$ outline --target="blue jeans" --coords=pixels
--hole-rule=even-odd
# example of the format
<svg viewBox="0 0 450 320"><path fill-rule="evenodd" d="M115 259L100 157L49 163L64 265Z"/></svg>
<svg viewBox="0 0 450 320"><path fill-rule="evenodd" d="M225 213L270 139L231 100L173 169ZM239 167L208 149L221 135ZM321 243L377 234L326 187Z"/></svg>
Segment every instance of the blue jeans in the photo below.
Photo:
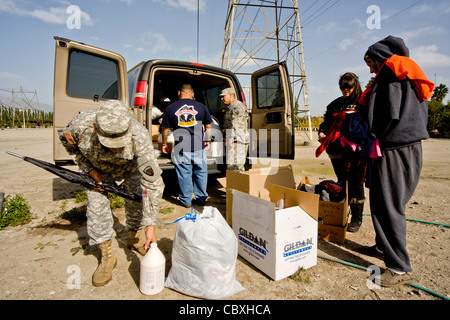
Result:
<svg viewBox="0 0 450 320"><path fill-rule="evenodd" d="M201 203L205 202L208 195L207 192L207 180L208 176L207 169L206 153L204 149L196 151L188 152L172 153L172 160L175 166L180 191L179 196L180 202L184 205L190 205L192 201L192 194L194 194L197 201Z"/></svg>

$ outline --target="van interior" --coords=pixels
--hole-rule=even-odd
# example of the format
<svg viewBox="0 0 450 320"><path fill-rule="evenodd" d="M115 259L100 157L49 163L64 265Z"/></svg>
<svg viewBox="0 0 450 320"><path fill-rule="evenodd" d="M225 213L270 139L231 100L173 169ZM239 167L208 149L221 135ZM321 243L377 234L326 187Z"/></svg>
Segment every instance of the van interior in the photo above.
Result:
<svg viewBox="0 0 450 320"><path fill-rule="evenodd" d="M189 84L194 88L195 100L200 102L206 106L214 118L218 121L220 126L222 126L225 107L219 95L224 88L230 87L234 87L231 79L224 76L212 73L200 72L195 72L191 70L161 68L154 71L153 83L149 83L149 91L154 96L149 95L149 101L163 113L167 106L178 99L178 92L183 84Z"/></svg>

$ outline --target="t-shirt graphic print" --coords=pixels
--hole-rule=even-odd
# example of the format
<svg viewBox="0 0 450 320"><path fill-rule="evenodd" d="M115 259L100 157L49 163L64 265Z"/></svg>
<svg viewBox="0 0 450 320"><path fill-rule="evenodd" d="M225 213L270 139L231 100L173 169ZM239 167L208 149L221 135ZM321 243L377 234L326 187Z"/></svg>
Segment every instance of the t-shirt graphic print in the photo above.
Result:
<svg viewBox="0 0 450 320"><path fill-rule="evenodd" d="M175 113L178 119L178 126L181 127L191 127L196 125L197 123L196 116L198 113L194 108L194 106L190 106L186 104L185 104L178 109Z"/></svg>

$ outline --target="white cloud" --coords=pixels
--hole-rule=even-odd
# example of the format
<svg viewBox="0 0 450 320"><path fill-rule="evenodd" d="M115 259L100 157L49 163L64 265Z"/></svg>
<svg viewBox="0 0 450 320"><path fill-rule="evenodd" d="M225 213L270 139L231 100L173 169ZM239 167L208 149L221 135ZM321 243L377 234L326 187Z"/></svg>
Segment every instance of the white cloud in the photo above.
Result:
<svg viewBox="0 0 450 320"><path fill-rule="evenodd" d="M176 8L184 9L189 12L197 12L197 8L199 5L200 12L203 13L206 11L206 0L200 0L199 4L197 1L199 0L152 0L155 2L166 4L171 7ZM218 0L214 0L212 1L216 1Z"/></svg>
<svg viewBox="0 0 450 320"><path fill-rule="evenodd" d="M146 32L140 36L136 43L127 43L123 45L125 49L129 49L134 50L141 53L145 53L154 55L163 52L170 52L174 49L164 35L160 33L150 32Z"/></svg>
<svg viewBox="0 0 450 320"><path fill-rule="evenodd" d="M18 14L20 15L25 13L25 11L20 9L17 5L13 0L0 0L0 12L4 12Z"/></svg>
<svg viewBox="0 0 450 320"><path fill-rule="evenodd" d="M332 34L338 32L340 33L342 30L337 23L333 22L328 22L330 23L322 24L317 28L318 33L321 34Z"/></svg>
<svg viewBox="0 0 450 320"><path fill-rule="evenodd" d="M0 12L4 12L21 16L26 16L35 18L40 20L46 23L55 24L60 24L65 25L71 13L67 13L67 9L70 5L70 3L66 2L67 6L56 7L52 7L47 9L23 9L23 7L29 7L30 5L23 2L19 2L11 0L0 0ZM89 14L85 12L80 8L80 16L82 25L93 25L93 22Z"/></svg>
<svg viewBox="0 0 450 320"><path fill-rule="evenodd" d="M361 74L365 74L369 72L369 69L367 65L365 64L359 64L361 65L356 65L340 69L339 73L342 74L349 72L355 73L357 75ZM361 59L362 61L362 58Z"/></svg>
<svg viewBox="0 0 450 320"><path fill-rule="evenodd" d="M440 48L436 45L429 45L427 46L421 46L411 49L410 52L411 57L417 64L423 68L450 67L450 56L438 52Z"/></svg>
<svg viewBox="0 0 450 320"><path fill-rule="evenodd" d="M11 84L9 83L20 83L25 81L26 79L26 78L20 75L15 74L7 71L2 71L4 72L0 72L0 77L2 86L7 85L7 86Z"/></svg>
<svg viewBox="0 0 450 320"><path fill-rule="evenodd" d="M348 38L343 40L338 43L337 44L338 49L342 50L346 50L348 47L353 46L354 42L354 39L353 39Z"/></svg>
<svg viewBox="0 0 450 320"><path fill-rule="evenodd" d="M450 13L450 7L449 7L447 2L443 1L442 3L438 4L432 3L434 4L422 4L413 8L412 9L412 14L417 15L424 15L437 16L444 15Z"/></svg>
<svg viewBox="0 0 450 320"><path fill-rule="evenodd" d="M400 33L398 36L406 41L410 39L421 37L425 36L438 35L443 33L443 29L439 27L424 27L419 29L407 31Z"/></svg>
<svg viewBox="0 0 450 320"><path fill-rule="evenodd" d="M357 18L354 19L349 22L350 25L355 25L355 27L359 29L360 28L365 28L366 26L366 22L364 22L361 20Z"/></svg>
<svg viewBox="0 0 450 320"><path fill-rule="evenodd" d="M41 10L37 9L32 11L28 13L29 15L42 21L47 23L56 24L62 24L66 23L67 16L66 15L66 8L53 8L53 7L47 10Z"/></svg>

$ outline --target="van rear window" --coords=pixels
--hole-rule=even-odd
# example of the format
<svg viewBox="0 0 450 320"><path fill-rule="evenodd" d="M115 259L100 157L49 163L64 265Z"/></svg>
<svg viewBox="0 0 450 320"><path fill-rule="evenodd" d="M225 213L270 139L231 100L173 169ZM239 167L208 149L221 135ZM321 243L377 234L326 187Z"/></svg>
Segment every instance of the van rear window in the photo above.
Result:
<svg viewBox="0 0 450 320"><path fill-rule="evenodd" d="M118 77L118 67L115 61L76 50L70 51L69 62L68 79L67 92L69 96L93 99L96 100L100 98L113 99L119 99L119 94L117 85Z"/></svg>

